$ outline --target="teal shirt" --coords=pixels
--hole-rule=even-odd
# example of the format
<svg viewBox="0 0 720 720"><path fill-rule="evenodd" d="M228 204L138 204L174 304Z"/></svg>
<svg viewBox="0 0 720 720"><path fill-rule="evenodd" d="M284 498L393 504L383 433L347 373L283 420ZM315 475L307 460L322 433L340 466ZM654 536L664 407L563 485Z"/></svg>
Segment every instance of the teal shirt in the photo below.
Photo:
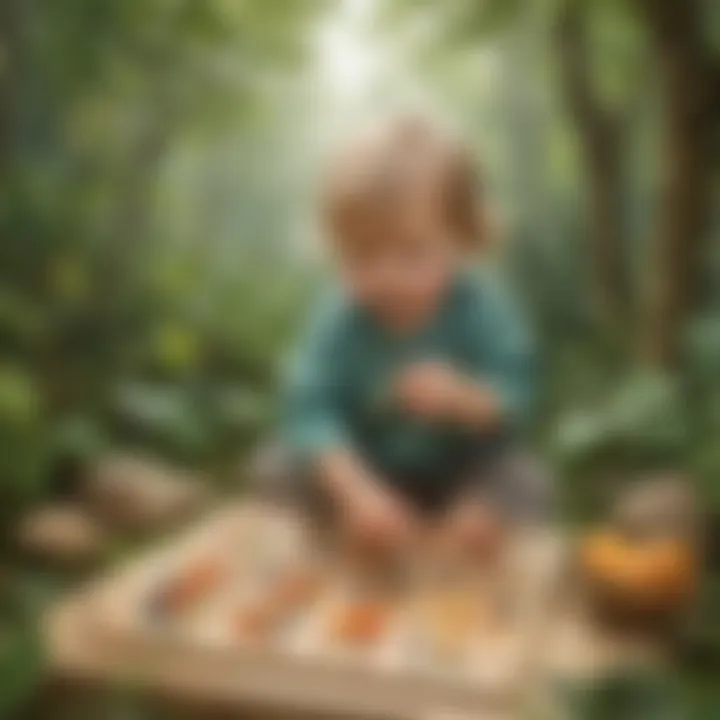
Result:
<svg viewBox="0 0 720 720"><path fill-rule="evenodd" d="M393 400L390 389L393 378L402 367L417 361L440 360L494 388L502 402L506 424L516 427L525 424L531 407L533 357L529 335L516 307L495 278L486 273L476 275L460 274L451 285L433 319L424 328L410 336L392 335L367 312L341 294L332 295L322 302L289 366L286 382L284 426L285 441L295 455L308 461L324 450L340 446L355 448L374 469L389 474L431 473L452 466L452 460L478 440L471 431L446 423L418 419L402 411Z"/></svg>

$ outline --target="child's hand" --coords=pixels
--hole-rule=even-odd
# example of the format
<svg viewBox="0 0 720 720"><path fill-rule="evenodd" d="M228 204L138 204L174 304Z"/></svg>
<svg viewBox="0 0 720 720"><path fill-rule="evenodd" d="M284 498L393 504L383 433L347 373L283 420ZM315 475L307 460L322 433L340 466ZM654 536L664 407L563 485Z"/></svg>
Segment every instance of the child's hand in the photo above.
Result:
<svg viewBox="0 0 720 720"><path fill-rule="evenodd" d="M492 506L477 498L465 497L454 504L445 517L440 529L440 536L443 547L452 557L468 557L487 562L493 560L501 550L505 534L502 520Z"/></svg>
<svg viewBox="0 0 720 720"><path fill-rule="evenodd" d="M364 482L357 485L345 499L344 508L345 529L349 535L352 543L366 550L381 552L394 552L410 545L415 529L414 517L408 507L390 491L373 482Z"/></svg>
<svg viewBox="0 0 720 720"><path fill-rule="evenodd" d="M400 372L396 379L395 390L398 398L403 407L412 413L431 418L451 417L462 396L466 391L468 383L462 376L449 365L439 362L421 362L410 366Z"/></svg>
<svg viewBox="0 0 720 720"><path fill-rule="evenodd" d="M466 421L472 424L484 424L497 420L498 408L494 393L482 385L464 376L449 365L441 362L422 362L410 366L401 372L396 379L395 392L402 406L410 412L429 419Z"/></svg>
<svg viewBox="0 0 720 720"><path fill-rule="evenodd" d="M370 549L384 550L399 549L410 542L415 529L415 519L409 508L390 490L384 487L364 465L354 453L346 449L339 448L323 454L319 460L318 467L321 479L338 507L343 528L352 543Z"/></svg>

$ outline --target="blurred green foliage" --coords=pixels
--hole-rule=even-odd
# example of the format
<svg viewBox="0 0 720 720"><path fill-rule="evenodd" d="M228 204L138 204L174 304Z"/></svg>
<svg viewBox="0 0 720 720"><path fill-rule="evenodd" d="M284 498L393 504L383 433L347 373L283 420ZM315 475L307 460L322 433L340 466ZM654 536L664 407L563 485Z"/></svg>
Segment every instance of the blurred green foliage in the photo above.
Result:
<svg viewBox="0 0 720 720"><path fill-rule="evenodd" d="M306 30L323 10L323 3L293 0L281 3L163 0L122 2L23 3L3 1L0 40L3 46L0 229L0 334L3 350L0 365L0 433L3 506L9 509L39 499L63 457L89 455L116 443L142 443L192 463L213 464L250 441L271 416L275 360L294 322L307 285L306 275L277 265L296 216L274 209L294 203L277 145L288 140L287 98L301 82L311 34Z"/></svg>

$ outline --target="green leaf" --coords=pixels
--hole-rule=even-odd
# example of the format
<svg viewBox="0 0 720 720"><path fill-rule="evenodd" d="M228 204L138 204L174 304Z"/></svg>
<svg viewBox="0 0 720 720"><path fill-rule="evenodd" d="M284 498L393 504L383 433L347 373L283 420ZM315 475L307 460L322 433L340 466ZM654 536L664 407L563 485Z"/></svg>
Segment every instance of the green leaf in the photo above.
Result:
<svg viewBox="0 0 720 720"><path fill-rule="evenodd" d="M15 365L0 365L0 423L12 424L16 427L28 427L36 423L40 417L41 411L41 396L33 377L22 367Z"/></svg>
<svg viewBox="0 0 720 720"><path fill-rule="evenodd" d="M687 716L683 707L676 683L663 674L639 673L621 674L604 677L590 683L577 686L569 690L566 697L570 717L574 720L686 720Z"/></svg>
<svg viewBox="0 0 720 720"><path fill-rule="evenodd" d="M123 384L116 393L115 404L115 411L132 434L150 443L158 443L164 448L176 454L190 458L204 452L210 441L210 428L199 408L192 393L188 389L167 385L135 382Z"/></svg>
<svg viewBox="0 0 720 720"><path fill-rule="evenodd" d="M559 419L552 446L558 456L568 463L588 462L594 456L615 452L626 454L628 449L644 458L646 462L661 464L677 462L687 447L690 436L678 381L670 376L646 371L635 371L629 375L591 409L568 411Z"/></svg>

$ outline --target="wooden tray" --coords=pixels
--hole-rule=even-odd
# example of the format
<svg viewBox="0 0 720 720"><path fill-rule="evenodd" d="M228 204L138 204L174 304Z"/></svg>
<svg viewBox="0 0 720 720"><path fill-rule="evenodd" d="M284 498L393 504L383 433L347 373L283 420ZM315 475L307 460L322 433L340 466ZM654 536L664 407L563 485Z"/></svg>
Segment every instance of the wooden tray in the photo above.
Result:
<svg viewBox="0 0 720 720"><path fill-rule="evenodd" d="M214 513L186 535L136 561L63 603L48 618L51 659L60 670L89 677L119 679L161 689L176 698L185 696L242 707L249 705L315 714L325 717L386 718L513 717L540 675L544 634L551 625L552 597L557 585L561 548L558 540L544 533L520 538L513 554L522 583L515 590L522 606L511 632L484 638L473 654L473 661L462 667L416 664L392 651L392 642L369 658L366 653L338 652L313 640L312 622L276 643L258 644L223 638L221 634L193 632L192 621L186 628L164 629L151 626L140 609L154 583L183 564L206 554L225 554L241 564L256 551L257 529L267 522L278 522L261 507L240 503Z"/></svg>

